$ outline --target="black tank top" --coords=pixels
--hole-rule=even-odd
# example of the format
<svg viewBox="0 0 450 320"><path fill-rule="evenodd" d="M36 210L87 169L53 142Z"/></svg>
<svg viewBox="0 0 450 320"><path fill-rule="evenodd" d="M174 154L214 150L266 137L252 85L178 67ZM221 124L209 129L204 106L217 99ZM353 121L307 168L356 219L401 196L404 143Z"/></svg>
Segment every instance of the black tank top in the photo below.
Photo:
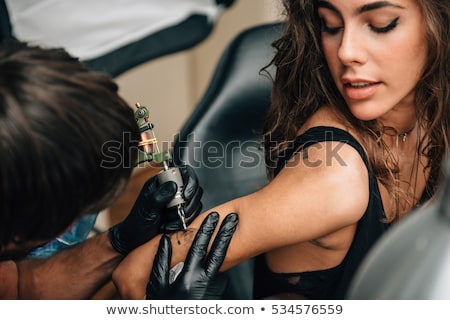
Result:
<svg viewBox="0 0 450 320"><path fill-rule="evenodd" d="M301 135L297 137L278 162L275 175L280 172L292 155L301 151L318 142L331 141L338 141L348 144L357 150L366 165L369 176L369 201L366 211L358 223L353 241L343 261L337 266L329 269L305 272L291 273L273 273L267 266L263 255L256 257L255 264L254 298L260 299L281 293L295 293L310 299L344 299L347 290L354 274L364 257L373 245L391 225L384 222L384 210L376 178L371 169L367 156L362 147L355 138L345 131L337 128L320 126L311 128ZM427 188L422 197L420 204L430 198L431 194L428 193Z"/></svg>

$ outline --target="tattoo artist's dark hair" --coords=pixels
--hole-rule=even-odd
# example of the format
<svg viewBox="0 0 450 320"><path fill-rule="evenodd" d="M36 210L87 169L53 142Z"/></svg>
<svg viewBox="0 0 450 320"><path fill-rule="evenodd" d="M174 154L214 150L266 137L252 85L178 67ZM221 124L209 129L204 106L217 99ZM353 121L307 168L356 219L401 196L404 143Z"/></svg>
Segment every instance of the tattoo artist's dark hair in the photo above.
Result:
<svg viewBox="0 0 450 320"><path fill-rule="evenodd" d="M0 47L0 248L8 243L51 239L66 229L81 214L97 212L109 206L128 181L137 156L137 145L140 135L131 107L118 95L118 87L108 76L88 69L80 62L62 49L45 49L16 41L3 43Z"/></svg>

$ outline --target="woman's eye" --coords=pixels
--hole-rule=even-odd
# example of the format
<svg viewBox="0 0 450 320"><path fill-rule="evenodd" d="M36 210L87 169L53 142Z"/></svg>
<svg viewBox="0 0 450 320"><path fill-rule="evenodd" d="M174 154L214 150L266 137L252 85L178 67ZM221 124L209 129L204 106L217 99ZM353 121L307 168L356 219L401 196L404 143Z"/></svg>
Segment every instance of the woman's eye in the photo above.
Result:
<svg viewBox="0 0 450 320"><path fill-rule="evenodd" d="M324 20L322 20L321 26L322 32L324 32L333 35L337 34L342 27L339 26L335 27L328 26Z"/></svg>
<svg viewBox="0 0 450 320"><path fill-rule="evenodd" d="M398 17L394 19L387 25L382 27L378 27L371 25L369 25L370 29L375 32L378 33L386 33L390 31L396 27L398 23L399 17Z"/></svg>

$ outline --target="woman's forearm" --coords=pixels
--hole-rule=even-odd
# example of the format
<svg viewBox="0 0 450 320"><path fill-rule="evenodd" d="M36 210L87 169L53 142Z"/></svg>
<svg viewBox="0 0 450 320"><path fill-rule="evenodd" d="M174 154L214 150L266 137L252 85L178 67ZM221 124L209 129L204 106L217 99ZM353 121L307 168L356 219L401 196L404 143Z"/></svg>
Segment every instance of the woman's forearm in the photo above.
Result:
<svg viewBox="0 0 450 320"><path fill-rule="evenodd" d="M113 281L122 299L142 299L145 295L145 291L149 278L153 263L160 241L160 235L141 246L137 248L130 253L113 273ZM219 211L220 217L218 225L220 225L226 214L224 214L225 210L232 210L233 205L230 203L208 211L198 216L188 227L186 231L179 231L170 235L172 247L172 256L171 267L180 262L184 262L196 234L201 224L206 217L206 213L213 211ZM214 232L212 239L216 236Z"/></svg>
<svg viewBox="0 0 450 320"><path fill-rule="evenodd" d="M143 299L145 296L146 286L149 280L151 270L153 265L153 261L157 251L161 237L157 236L148 242L132 251L121 263L117 269L113 272L112 279L122 299ZM170 237L172 245L172 266L179 262L184 261L194 237L198 229L196 228L188 227L187 231L180 231L172 234Z"/></svg>

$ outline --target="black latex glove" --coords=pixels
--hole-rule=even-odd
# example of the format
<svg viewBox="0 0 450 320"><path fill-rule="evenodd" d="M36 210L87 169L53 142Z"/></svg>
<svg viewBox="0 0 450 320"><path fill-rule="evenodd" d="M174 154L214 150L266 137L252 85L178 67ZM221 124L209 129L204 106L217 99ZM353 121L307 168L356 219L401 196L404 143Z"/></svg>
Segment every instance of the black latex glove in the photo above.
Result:
<svg viewBox="0 0 450 320"><path fill-rule="evenodd" d="M227 285L227 280L224 274L218 274L218 271L222 264L232 237L236 229L238 218L237 214L233 213L228 214L223 221L215 238L210 251L206 257L209 242L218 222L218 216L217 212L212 212L206 217L201 226L194 239L181 272L173 283L169 285L169 275L172 250L170 239L167 235L163 235L160 242L158 251L155 258L149 282L146 291L146 299L166 300L171 299L198 300L216 300L222 297Z"/></svg>
<svg viewBox="0 0 450 320"><path fill-rule="evenodd" d="M128 254L130 251L148 241L160 232L161 223L161 218L166 206L174 196L177 190L176 183L170 181L160 185L156 176L149 179L144 185L130 213L123 221L115 225L109 229L109 236L111 244L115 250L124 255Z"/></svg>
<svg viewBox="0 0 450 320"><path fill-rule="evenodd" d="M160 185L157 176L154 176L145 183L129 215L120 223L114 226L109 229L109 235L112 246L115 250L124 255L128 254L130 251L148 241L161 232L182 230L182 225L176 208L166 209L167 205L173 198L177 190L176 183L169 181ZM192 222L201 211L202 207L201 198L202 194L202 190L198 183L198 180L192 168L184 166L179 169L183 180L183 196L185 200L184 208L187 225Z"/></svg>
<svg viewBox="0 0 450 320"><path fill-rule="evenodd" d="M198 179L193 169L189 166L182 166L179 167L183 182L183 197L185 201L183 208L185 215L185 221L187 226L201 213L202 207L201 198L203 193L203 189L199 185ZM182 230L183 227L178 215L176 207L175 209L168 210L162 217L161 233L172 233L176 231Z"/></svg>

